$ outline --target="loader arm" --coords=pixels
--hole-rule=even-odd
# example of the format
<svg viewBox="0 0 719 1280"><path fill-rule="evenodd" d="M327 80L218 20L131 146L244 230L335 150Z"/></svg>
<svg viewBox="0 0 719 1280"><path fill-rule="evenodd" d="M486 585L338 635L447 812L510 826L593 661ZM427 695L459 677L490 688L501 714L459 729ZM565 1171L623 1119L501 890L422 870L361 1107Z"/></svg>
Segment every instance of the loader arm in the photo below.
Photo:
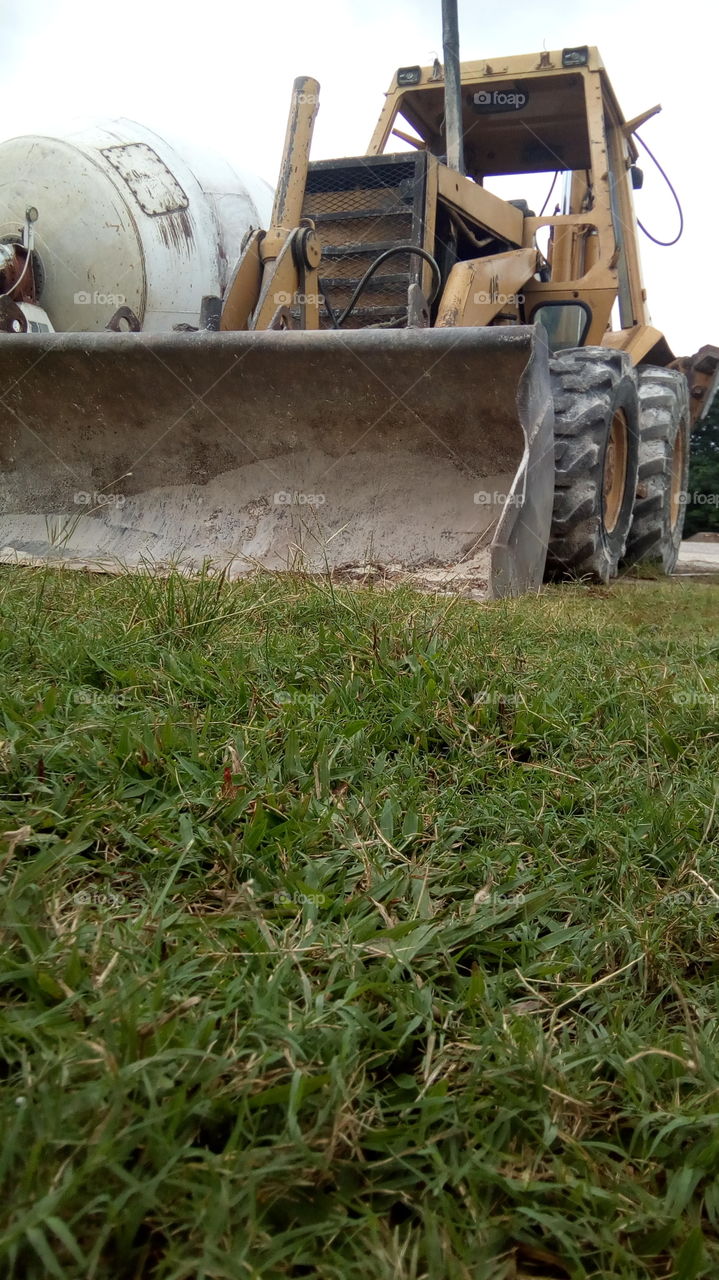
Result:
<svg viewBox="0 0 719 1280"><path fill-rule="evenodd" d="M442 295L436 322L436 327L485 326L501 315L507 306L515 308L523 302L522 288L533 276L537 269L538 255L535 249L519 249L486 258L471 259L457 264L453 267Z"/></svg>
<svg viewBox="0 0 719 1280"><path fill-rule="evenodd" d="M298 293L301 298L301 329L318 329L319 297L318 274L321 252L319 241L311 225L301 225L311 143L319 101L319 83L310 77L298 77L294 82L282 159L269 228L265 231L255 230L250 236L226 290L220 324L222 331L249 329L278 329L291 327L289 307Z"/></svg>

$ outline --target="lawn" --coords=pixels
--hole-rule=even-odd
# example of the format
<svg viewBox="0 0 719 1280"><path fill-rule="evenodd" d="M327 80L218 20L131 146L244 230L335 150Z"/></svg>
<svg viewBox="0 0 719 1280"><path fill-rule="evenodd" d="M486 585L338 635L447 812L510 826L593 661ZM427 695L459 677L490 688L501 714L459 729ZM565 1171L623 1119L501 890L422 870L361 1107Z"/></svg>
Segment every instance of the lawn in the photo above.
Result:
<svg viewBox="0 0 719 1280"><path fill-rule="evenodd" d="M0 574L1 638L2 1109L0 1275L19 1280L319 1277L323 1280L562 1280L715 1277L719 1272L719 590L711 584L634 581L609 588L551 587L538 598L486 604L264 576L244 585L4 569Z"/></svg>

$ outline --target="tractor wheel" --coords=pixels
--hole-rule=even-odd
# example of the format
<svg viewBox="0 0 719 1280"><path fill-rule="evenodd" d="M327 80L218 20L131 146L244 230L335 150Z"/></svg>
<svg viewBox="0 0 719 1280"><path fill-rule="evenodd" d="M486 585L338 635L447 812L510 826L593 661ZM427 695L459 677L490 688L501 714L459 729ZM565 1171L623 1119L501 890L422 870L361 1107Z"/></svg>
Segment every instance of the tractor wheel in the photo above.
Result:
<svg viewBox="0 0 719 1280"><path fill-rule="evenodd" d="M639 473L631 527L624 560L629 565L642 561L655 563L668 575L677 563L684 521L689 465L690 413L687 379L683 374L674 370L646 366L638 370L640 413Z"/></svg>
<svg viewBox="0 0 719 1280"><path fill-rule="evenodd" d="M548 577L588 577L604 582L615 576L627 543L637 481L639 440L639 408L636 376L626 353L603 348L591 347L566 350L550 360L555 419L555 495L546 571Z"/></svg>

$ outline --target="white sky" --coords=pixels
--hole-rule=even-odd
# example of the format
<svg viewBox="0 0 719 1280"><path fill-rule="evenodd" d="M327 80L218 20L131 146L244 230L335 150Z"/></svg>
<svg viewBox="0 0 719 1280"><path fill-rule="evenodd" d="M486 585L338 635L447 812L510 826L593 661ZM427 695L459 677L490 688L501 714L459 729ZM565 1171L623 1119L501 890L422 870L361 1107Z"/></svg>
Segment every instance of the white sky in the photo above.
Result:
<svg viewBox="0 0 719 1280"><path fill-rule="evenodd" d="M441 0L275 0L262 6L247 0L111 0L0 0L0 82L3 87L1 138L35 131L56 132L75 118L129 116L154 129L203 144L275 183L293 78L311 74L322 83L321 105L314 138L313 159L364 153L396 66L428 63L441 54ZM661 250L640 237L651 316L677 354L689 354L706 342L719 343L719 322L714 315L717 278L714 238L717 163L716 50L719 33L719 8L707 0L503 0L459 0L462 57L468 61L584 44L597 44L628 119L660 101L664 110L641 131L676 185L685 212L685 235L676 247ZM638 216L659 239L672 239L677 227L677 212L660 176L644 155L645 187L635 194Z"/></svg>

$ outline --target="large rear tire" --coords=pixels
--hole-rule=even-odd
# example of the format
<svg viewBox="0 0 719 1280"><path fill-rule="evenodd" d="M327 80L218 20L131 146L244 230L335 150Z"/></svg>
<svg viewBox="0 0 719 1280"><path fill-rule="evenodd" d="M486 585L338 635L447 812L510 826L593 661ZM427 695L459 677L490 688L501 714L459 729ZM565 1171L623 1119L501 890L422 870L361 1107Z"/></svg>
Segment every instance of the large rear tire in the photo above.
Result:
<svg viewBox="0 0 719 1280"><path fill-rule="evenodd" d="M639 473L631 527L625 555L625 563L652 562L668 575L677 563L684 521L689 465L690 411L687 377L675 370L646 366L638 370L640 418Z"/></svg>
<svg viewBox="0 0 719 1280"><path fill-rule="evenodd" d="M615 576L625 551L630 528L637 480L639 445L639 405L636 376L626 353L590 346L561 352L550 361L555 417L555 495L546 573L550 577L589 577L605 583Z"/></svg>

